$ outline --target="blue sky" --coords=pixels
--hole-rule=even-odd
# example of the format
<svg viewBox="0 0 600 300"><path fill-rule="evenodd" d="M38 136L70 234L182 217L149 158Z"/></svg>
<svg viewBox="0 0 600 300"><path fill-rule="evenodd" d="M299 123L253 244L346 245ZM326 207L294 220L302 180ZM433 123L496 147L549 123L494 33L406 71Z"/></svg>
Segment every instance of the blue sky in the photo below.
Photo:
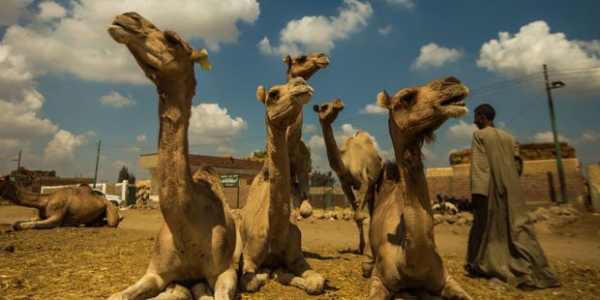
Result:
<svg viewBox="0 0 600 300"><path fill-rule="evenodd" d="M387 116L376 107L376 94L384 88L391 94L404 87L426 84L433 79L452 75L463 81L472 91L467 103L471 110L481 103L490 103L497 108L496 125L510 132L522 143L552 141L542 64L547 64L551 81L564 81L566 87L552 90L560 138L574 146L582 166L600 162L600 19L591 12L600 11L600 1L531 1L343 0L278 1L232 0L228 1L190 0L52 1L2 0L0 15L0 174L15 169L18 152L22 151L21 164L30 169L56 170L60 176L93 177L96 157L96 143L101 140L99 180L116 181L120 167L125 165L140 179L149 178L149 172L138 168L139 154L156 152L158 131L157 98L154 86L144 76L125 47L114 42L105 31L115 14L136 10L161 28L177 31L194 46L207 48L213 69L209 72L196 68L197 84L190 130L190 151L196 154L246 156L265 145L264 107L254 97L258 85L271 86L284 83L286 67L282 60L283 54L325 52L331 60L330 66L313 76L308 83L315 89L313 101L305 107L303 140L312 148L313 166L329 171L320 127L312 106L340 97L347 106L333 125L339 144L358 129L367 131L375 140L382 154L389 158L392 148L387 128ZM449 167L448 156L451 151L468 148L474 127L471 113L462 118L450 120L436 132L438 142L425 148L427 167Z"/></svg>

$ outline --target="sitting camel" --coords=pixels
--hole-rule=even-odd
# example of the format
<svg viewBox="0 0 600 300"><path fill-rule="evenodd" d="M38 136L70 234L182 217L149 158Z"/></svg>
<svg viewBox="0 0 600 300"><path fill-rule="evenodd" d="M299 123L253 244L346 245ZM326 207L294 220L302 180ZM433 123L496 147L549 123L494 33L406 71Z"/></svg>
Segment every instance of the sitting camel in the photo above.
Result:
<svg viewBox="0 0 600 300"><path fill-rule="evenodd" d="M31 220L15 222L13 226L14 230L33 229L41 229L59 227L78 226L83 225L93 227L102 226L117 227L121 220L117 208L103 196L95 193L88 185L84 185L77 187L66 187L50 193L44 194L33 193L20 189L12 182L8 176L4 177L0 176L0 195L16 205L34 208L38 210L39 218Z"/></svg>
<svg viewBox="0 0 600 300"><path fill-rule="evenodd" d="M211 69L206 50L195 50L177 34L171 31L161 31L138 13L130 12L115 17L108 29L109 34L116 42L126 45L147 77L155 84L159 95L158 115L160 121L157 170L161 211L165 221L159 232L147 271L137 283L114 295L109 299L141 299L153 297L166 290L173 295L185 289L178 285L167 288L170 283L195 284L192 290L196 298L214 293L215 299L234 299L237 279L233 256L236 243L236 231L233 217L223 197L222 189L215 171L208 168L201 168L193 177L189 168L188 145L188 131L192 100L196 86L194 64L198 63L203 69Z"/></svg>
<svg viewBox="0 0 600 300"><path fill-rule="evenodd" d="M394 293L415 290L424 290L435 295L440 295L445 299L471 299L455 280L448 274L435 244L431 204L426 177L424 173L422 147L425 142L434 142L434 131L450 118L462 117L467 111L464 100L468 95L468 88L455 78L449 77L433 81L422 87L404 88L391 97L384 91L379 93L377 98L379 106L389 109L389 132L393 144L396 160L391 172L386 168L381 182L377 189L370 225L369 237L373 258L370 262L372 271L369 299L389 299Z"/></svg>
<svg viewBox="0 0 600 300"><path fill-rule="evenodd" d="M290 202L291 191L290 176L291 176L288 147L290 141L286 139L286 132L289 126L295 122L304 105L312 99L313 91L302 77L296 77L286 84L273 87L267 92L261 85L257 91L257 98L265 105L266 111L267 143L267 168L256 176L250 188L247 202L241 212L240 232L243 243L243 261L241 285L243 291L256 292L268 281L268 274L257 274L262 266L276 271L277 281L304 289L309 294L321 294L324 287L324 277L311 269L304 256L301 247L301 234L294 217L292 219ZM284 268L290 270L294 275L285 272Z"/></svg>
<svg viewBox="0 0 600 300"><path fill-rule="evenodd" d="M290 156L292 188L292 194L294 203L300 203L300 208L299 212L302 217L307 218L312 214L312 207L310 203L309 171L309 160L310 152L302 139L301 141L303 117L303 113L301 111L296 120L292 125L288 127L286 138L288 141L288 152ZM287 82L296 77L301 77L307 81L317 72L321 69L327 68L329 64L329 59L324 53L315 53L311 55L299 55L292 58L288 55L283 57L283 62L288 66L286 74Z"/></svg>
<svg viewBox="0 0 600 300"><path fill-rule="evenodd" d="M339 113L344 108L344 104L339 98L332 101L321 105L313 105L314 111L318 113L327 152L328 161L331 168L337 175L344 193L352 208L356 212L354 217L359 231L359 242L358 251L361 255L365 247L365 240L363 230L363 222L368 216L365 210L365 206L373 201L376 182L383 168L383 160L375 147L375 145L367 133L363 131L359 131L345 140L341 148L338 148L332 128L331 124L335 121Z"/></svg>

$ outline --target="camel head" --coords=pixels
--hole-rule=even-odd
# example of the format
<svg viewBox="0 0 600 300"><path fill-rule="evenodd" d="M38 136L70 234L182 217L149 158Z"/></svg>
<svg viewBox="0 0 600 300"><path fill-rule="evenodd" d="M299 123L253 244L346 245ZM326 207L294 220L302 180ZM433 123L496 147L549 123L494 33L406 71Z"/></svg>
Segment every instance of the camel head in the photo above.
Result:
<svg viewBox="0 0 600 300"><path fill-rule="evenodd" d="M457 79L453 77L448 77L435 80L424 86L420 87L403 88L391 97L384 91L380 92L377 97L378 105L389 110L390 133L393 137L398 134L408 138L419 139L429 142L433 140L433 132L450 118L457 118L466 114L468 110L465 105L465 99L469 93L469 89Z"/></svg>
<svg viewBox="0 0 600 300"><path fill-rule="evenodd" d="M318 113L320 122L326 124L330 125L334 122L338 115L340 111L344 110L344 102L336 97L333 101L324 103L320 105L314 105L313 110Z"/></svg>
<svg viewBox="0 0 600 300"><path fill-rule="evenodd" d="M293 58L288 55L283 57L283 62L288 65L287 76L287 80L289 81L293 78L297 77L301 77L306 80L307 80L319 70L325 68L329 65L329 58L325 54L321 53L315 53L309 56L303 55L299 55Z"/></svg>
<svg viewBox="0 0 600 300"><path fill-rule="evenodd" d="M263 86L259 86L257 90L257 99L265 105L267 113L267 120L271 125L284 130L296 120L297 116L301 113L303 105L307 104L312 98L313 94L313 90L302 77L296 77L286 84L274 86L267 91Z"/></svg>
<svg viewBox="0 0 600 300"><path fill-rule="evenodd" d="M145 72L146 76L156 84L178 80L186 77L194 80L194 63L198 63L204 69L210 70L211 66L208 60L208 55L206 49L195 50L183 39L176 33L172 31L162 31L155 26L149 21L134 11L115 16L112 23L108 28L108 32L117 43L125 44L136 60L141 69Z"/></svg>

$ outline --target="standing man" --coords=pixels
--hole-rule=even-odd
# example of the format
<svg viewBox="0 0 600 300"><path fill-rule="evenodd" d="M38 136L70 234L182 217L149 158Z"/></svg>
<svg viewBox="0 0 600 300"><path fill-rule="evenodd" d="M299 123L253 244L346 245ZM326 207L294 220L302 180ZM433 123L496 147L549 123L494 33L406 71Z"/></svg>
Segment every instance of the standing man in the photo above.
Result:
<svg viewBox="0 0 600 300"><path fill-rule="evenodd" d="M518 150L513 137L504 131L494 127L493 120L495 116L495 109L490 104L482 104L475 109L474 122L479 130L474 132L471 151L471 162L470 179L474 220L469 236L466 269L472 275L498 279L522 289L533 289L560 286L560 281L555 270L548 265L544 252L538 242L528 215L528 211L519 179L517 162Z"/></svg>

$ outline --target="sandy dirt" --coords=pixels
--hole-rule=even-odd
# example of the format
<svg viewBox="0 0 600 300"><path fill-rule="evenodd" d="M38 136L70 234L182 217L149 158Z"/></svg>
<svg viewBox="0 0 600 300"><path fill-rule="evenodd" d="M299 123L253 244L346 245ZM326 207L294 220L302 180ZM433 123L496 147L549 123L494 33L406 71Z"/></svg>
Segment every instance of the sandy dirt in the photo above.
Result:
<svg viewBox="0 0 600 300"><path fill-rule="evenodd" d="M59 228L44 230L12 231L10 224L16 221L33 218L37 215L33 209L13 206L0 206L0 299L103 299L135 282L145 273L157 231L163 221L159 209L130 209L120 211L125 218L118 228ZM448 270L469 294L476 299L600 299L600 216L583 212L576 222L556 228L547 222L536 223L535 228L540 242L549 260L559 273L563 281L562 287L547 290L523 291L516 289L494 289L486 280L466 277L463 270L469 226L459 226L442 223L435 227L436 241ZM308 296L303 291L271 281L256 294L241 293L241 299L365 299L368 292L369 280L362 278L360 267L361 257L355 253L358 243L358 235L355 223L351 221L333 221L310 218L299 223L303 236L303 249L312 267L327 278L325 293L318 296Z"/></svg>

